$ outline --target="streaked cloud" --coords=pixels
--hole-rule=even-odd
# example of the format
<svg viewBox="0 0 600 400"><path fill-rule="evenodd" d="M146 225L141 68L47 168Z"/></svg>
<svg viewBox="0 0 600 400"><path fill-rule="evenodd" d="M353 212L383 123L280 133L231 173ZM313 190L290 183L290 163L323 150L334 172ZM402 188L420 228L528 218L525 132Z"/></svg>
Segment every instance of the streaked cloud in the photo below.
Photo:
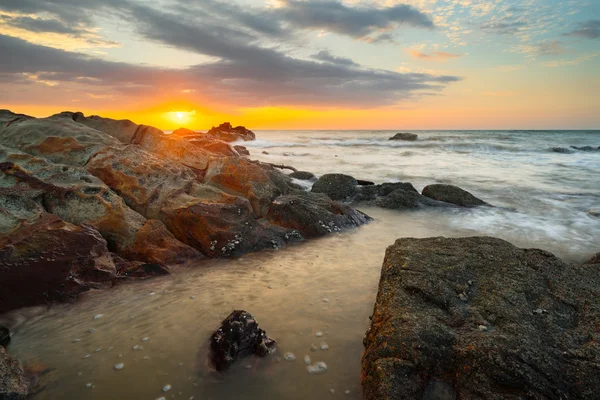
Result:
<svg viewBox="0 0 600 400"><path fill-rule="evenodd" d="M438 51L429 54L415 50L407 49L408 52L412 57L425 60L439 62L445 62L449 60L461 57L461 55L453 53Z"/></svg>
<svg viewBox="0 0 600 400"><path fill-rule="evenodd" d="M596 39L600 38L600 19L592 19L594 20L589 20L578 24L577 28L565 34L565 36L572 36L585 38L590 39Z"/></svg>
<svg viewBox="0 0 600 400"><path fill-rule="evenodd" d="M329 50L323 50L311 56L313 59L326 62L340 65L353 66L358 66L359 64L348 58L334 56Z"/></svg>

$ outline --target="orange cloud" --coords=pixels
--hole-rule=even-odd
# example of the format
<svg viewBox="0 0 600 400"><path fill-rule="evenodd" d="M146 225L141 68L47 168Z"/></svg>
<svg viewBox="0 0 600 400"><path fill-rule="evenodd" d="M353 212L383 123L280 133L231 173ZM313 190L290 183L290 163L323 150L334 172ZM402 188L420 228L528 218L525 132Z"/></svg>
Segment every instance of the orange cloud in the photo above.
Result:
<svg viewBox="0 0 600 400"><path fill-rule="evenodd" d="M416 58L432 61L441 62L445 62L451 59L461 57L461 55L453 53L445 52L436 52L429 54L421 52L414 50L408 50L409 54Z"/></svg>

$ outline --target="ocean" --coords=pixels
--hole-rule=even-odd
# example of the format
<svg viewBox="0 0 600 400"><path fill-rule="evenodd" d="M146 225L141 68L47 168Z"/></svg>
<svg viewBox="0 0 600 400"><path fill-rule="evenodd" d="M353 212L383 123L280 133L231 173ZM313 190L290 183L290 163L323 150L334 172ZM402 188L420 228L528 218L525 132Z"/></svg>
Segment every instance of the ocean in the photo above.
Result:
<svg viewBox="0 0 600 400"><path fill-rule="evenodd" d="M388 141L395 131L258 131L256 141L240 143L248 147L254 159L277 164L285 164L320 175L327 173L343 173L374 182L410 182L419 190L430 183L447 183L459 186L497 207L469 209L422 209L414 211L399 211L357 206L375 219L367 226L276 250L262 251L231 260L204 260L180 267L171 276L117 286L109 290L87 294L74 304L19 310L9 316L16 325L10 351L27 364L38 364L46 373L40 377L41 389L35 399L173 399L327 399L332 398L361 399L360 361L363 348L362 339L372 313L385 249L399 237L461 236L488 235L507 240L518 246L548 250L568 262L582 262L600 249L600 151L579 151L569 147L600 146L600 131L417 131L419 138L416 142ZM278 353L264 359L244 358L223 375L208 372L205 364L207 339L233 309L244 309L252 313L264 330L278 341ZM326 362L329 371L321 375L309 375L303 357ZM284 352L294 352L296 361L282 360ZM118 362L125 365L119 372L113 368ZM163 392L164 385L171 385L170 391Z"/></svg>

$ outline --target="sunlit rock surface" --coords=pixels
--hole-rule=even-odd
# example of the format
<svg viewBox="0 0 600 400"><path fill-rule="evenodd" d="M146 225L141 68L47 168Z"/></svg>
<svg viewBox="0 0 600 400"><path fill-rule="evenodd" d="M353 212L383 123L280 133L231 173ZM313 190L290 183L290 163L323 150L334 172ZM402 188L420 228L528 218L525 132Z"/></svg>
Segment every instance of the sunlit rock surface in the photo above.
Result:
<svg viewBox="0 0 600 400"><path fill-rule="evenodd" d="M439 238L417 239L410 238L400 239L387 249L371 326L366 336L362 367L362 381L365 399L543 399L589 399L597 397L600 353L600 270L589 265L567 265L550 253L540 250L518 248L503 240L485 237L455 239Z"/></svg>

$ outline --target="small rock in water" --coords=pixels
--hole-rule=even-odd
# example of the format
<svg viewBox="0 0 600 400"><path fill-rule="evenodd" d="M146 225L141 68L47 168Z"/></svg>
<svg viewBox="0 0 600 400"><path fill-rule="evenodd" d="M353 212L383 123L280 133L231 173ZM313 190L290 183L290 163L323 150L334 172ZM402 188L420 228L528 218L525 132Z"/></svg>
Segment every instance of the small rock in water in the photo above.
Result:
<svg viewBox="0 0 600 400"><path fill-rule="evenodd" d="M319 349L313 344L311 344L310 350L313 352L315 352Z"/></svg>
<svg viewBox="0 0 600 400"><path fill-rule="evenodd" d="M111 345L111 347L107 348L107 351L112 351L114 349Z"/></svg>
<svg viewBox="0 0 600 400"><path fill-rule="evenodd" d="M327 350L329 349L329 345L325 342L321 342L320 347L321 350Z"/></svg>
<svg viewBox="0 0 600 400"><path fill-rule="evenodd" d="M118 371L122 370L124 367L124 363L117 363L116 365L115 363L114 369Z"/></svg>
<svg viewBox="0 0 600 400"><path fill-rule="evenodd" d="M164 392L168 392L172 388L170 384L166 384L168 385L163 386L162 391Z"/></svg>
<svg viewBox="0 0 600 400"><path fill-rule="evenodd" d="M315 333L316 338L317 337L321 337L323 336L323 332L319 331Z"/></svg>
<svg viewBox="0 0 600 400"><path fill-rule="evenodd" d="M311 363L311 361L310 356L306 355L304 357L304 361L306 365L310 365Z"/></svg>
<svg viewBox="0 0 600 400"><path fill-rule="evenodd" d="M143 360L148 360L151 358L149 356L145 356L144 355Z"/></svg>
<svg viewBox="0 0 600 400"><path fill-rule="evenodd" d="M323 302L328 303L329 301L329 299L327 298L323 298Z"/></svg>
<svg viewBox="0 0 600 400"><path fill-rule="evenodd" d="M139 345L134 345L132 348L132 350L143 350L143 346Z"/></svg>
<svg viewBox="0 0 600 400"><path fill-rule="evenodd" d="M283 357L286 361L294 361L296 358L294 354L290 352L286 352Z"/></svg>
<svg viewBox="0 0 600 400"><path fill-rule="evenodd" d="M89 330L88 328L88 333L92 333L96 330L94 328L90 328Z"/></svg>
<svg viewBox="0 0 600 400"><path fill-rule="evenodd" d="M154 292L149 293L150 296L153 296L157 293Z"/></svg>
<svg viewBox="0 0 600 400"><path fill-rule="evenodd" d="M145 337L140 340L143 342L148 342L146 341L150 340L150 337Z"/></svg>
<svg viewBox="0 0 600 400"><path fill-rule="evenodd" d="M103 314L98 314L94 316L93 319L93 320L97 320L103 317Z"/></svg>
<svg viewBox="0 0 600 400"><path fill-rule="evenodd" d="M272 285L269 284L268 287L270 289L272 289Z"/></svg>
<svg viewBox="0 0 600 400"><path fill-rule="evenodd" d="M350 393L350 390L346 390L344 393L347 395L351 394Z"/></svg>
<svg viewBox="0 0 600 400"><path fill-rule="evenodd" d="M185 363L181 362L179 364L178 362L178 367L182 367L185 365L183 364Z"/></svg>
<svg viewBox="0 0 600 400"><path fill-rule="evenodd" d="M321 361L319 361L312 365L307 366L307 371L311 374L321 374L326 372L327 370L327 366L325 362Z"/></svg>
<svg viewBox="0 0 600 400"><path fill-rule="evenodd" d="M92 383L87 383L86 386L88 388L93 388L93 387Z"/></svg>
<svg viewBox="0 0 600 400"><path fill-rule="evenodd" d="M335 394L335 389L331 389L329 390L331 394Z"/></svg>
<svg viewBox="0 0 600 400"><path fill-rule="evenodd" d="M74 339L73 338L72 343L77 343L81 341L81 339Z"/></svg>
<svg viewBox="0 0 600 400"><path fill-rule="evenodd" d="M87 354L85 355L81 358L86 359L90 357L90 354Z"/></svg>
<svg viewBox="0 0 600 400"><path fill-rule="evenodd" d="M197 297L194 296L190 296L190 299L194 299Z"/></svg>
<svg viewBox="0 0 600 400"><path fill-rule="evenodd" d="M95 351L96 353L101 351L103 349L101 348L97 348Z"/></svg>

